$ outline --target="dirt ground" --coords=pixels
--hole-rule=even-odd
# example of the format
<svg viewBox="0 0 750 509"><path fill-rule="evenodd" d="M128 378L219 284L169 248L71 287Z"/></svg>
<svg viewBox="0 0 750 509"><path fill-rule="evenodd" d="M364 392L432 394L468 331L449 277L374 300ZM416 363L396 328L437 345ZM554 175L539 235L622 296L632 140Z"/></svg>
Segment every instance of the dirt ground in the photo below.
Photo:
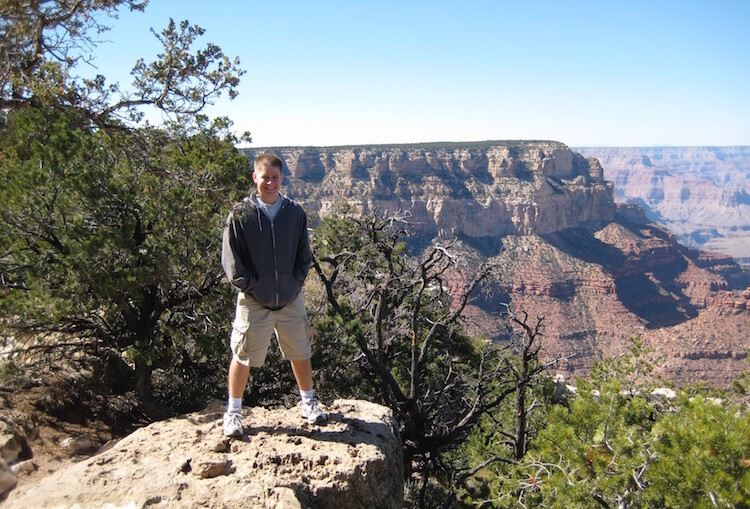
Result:
<svg viewBox="0 0 750 509"><path fill-rule="evenodd" d="M97 380L92 371L49 365L26 365L15 373L5 374L0 379L0 415L24 429L31 455L30 459L35 467L32 472L19 472L17 487L35 482L58 470L84 459L148 422L148 418L139 410L134 394L128 393L118 395L102 394L101 380ZM64 440L71 437L89 439L91 447L80 453L73 453L62 444ZM29 451L22 451L20 460L28 459Z"/></svg>

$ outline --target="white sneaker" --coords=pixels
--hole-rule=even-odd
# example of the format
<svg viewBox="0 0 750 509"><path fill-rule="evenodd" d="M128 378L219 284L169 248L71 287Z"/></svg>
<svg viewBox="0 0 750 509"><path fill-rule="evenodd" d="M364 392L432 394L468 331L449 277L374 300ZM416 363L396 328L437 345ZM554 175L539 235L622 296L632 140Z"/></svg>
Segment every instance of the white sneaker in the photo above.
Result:
<svg viewBox="0 0 750 509"><path fill-rule="evenodd" d="M223 418L223 432L225 436L242 436L244 432L242 424L242 417L241 413L237 412L225 412Z"/></svg>
<svg viewBox="0 0 750 509"><path fill-rule="evenodd" d="M301 406L301 416L306 419L309 424L316 424L328 420L328 415L321 407L317 399L313 398L308 405L302 401Z"/></svg>

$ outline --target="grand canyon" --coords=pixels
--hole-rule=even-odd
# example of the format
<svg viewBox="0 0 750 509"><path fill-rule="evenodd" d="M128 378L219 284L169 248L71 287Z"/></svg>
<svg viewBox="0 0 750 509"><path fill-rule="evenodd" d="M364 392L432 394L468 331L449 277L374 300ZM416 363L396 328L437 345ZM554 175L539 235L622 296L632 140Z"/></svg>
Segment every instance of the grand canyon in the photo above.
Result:
<svg viewBox="0 0 750 509"><path fill-rule="evenodd" d="M654 212L636 200L617 200L637 192L617 187L651 178L630 167L626 183L622 177L607 178L610 159L589 157L555 141L488 141L484 142L334 147L288 147L245 149L249 157L266 150L278 153L286 163L285 187L289 195L301 203L313 218L327 215L337 202L345 202L362 212L401 211L408 214L417 232L409 241L413 255L434 239L455 243L465 261L461 275L468 278L479 263L492 260L499 269L472 302L465 323L469 331L499 342L508 338L500 314L505 302L516 310L545 318L543 355L557 373L567 377L585 373L597 359L623 354L634 337L640 337L655 361L657 375L680 384L703 381L722 388L747 367L750 288L747 272L730 255L687 247L672 230L652 220ZM664 197L673 195L668 179L661 179ZM460 292L461 276L455 277L453 291ZM742 179L727 171L729 182ZM706 193L695 189L694 200Z"/></svg>
<svg viewBox="0 0 750 509"><path fill-rule="evenodd" d="M750 266L750 146L733 147L656 147L626 148L582 147L573 149L585 156L597 158L603 165L605 178L615 184L615 201L623 203L636 203L644 208L649 219L668 228L682 244L699 249L720 252L733 256L741 264Z"/></svg>
<svg viewBox="0 0 750 509"><path fill-rule="evenodd" d="M661 382L681 385L703 382L723 389L748 368L750 312L750 277L730 255L685 246L674 232L652 220L654 212L638 200L616 199L654 189L654 181L630 167L627 179L608 176L607 165L555 141L493 141L489 142L337 147L288 147L245 150L250 157L261 151L275 151L285 161L285 191L307 209L313 225L343 203L356 212L407 215L415 233L406 240L411 254L418 257L431 241L453 245L460 268L448 279L449 292L457 296L482 262L492 262L497 269L474 296L462 322L469 332L501 344L509 339L502 314L507 303L519 316L544 317L541 354L552 372L568 380L586 373L596 360L623 354L639 336ZM84 437L63 435L82 428L41 426L32 452L20 423L35 431L38 409L30 403L49 389L39 381L16 394L5 392L0 399L13 419L0 419L6 446L0 466L0 498L20 483L7 501L8 507L58 507L62 505L160 505L201 506L216 504L258 507L300 507L298 497L321 506L371 507L375 499L384 507L400 507L404 491L399 440L390 410L360 401L340 400L330 403L331 422L319 429L300 428L297 409L254 409L245 421L253 430L251 439L232 442L219 431L224 402L217 402L204 411L146 426L119 442L110 441L97 454L79 462L81 451L90 454L95 443ZM304 478L305 490L291 489L287 478ZM637 190L617 190L621 184L651 182ZM662 179L664 197L675 195L668 179Z"/></svg>

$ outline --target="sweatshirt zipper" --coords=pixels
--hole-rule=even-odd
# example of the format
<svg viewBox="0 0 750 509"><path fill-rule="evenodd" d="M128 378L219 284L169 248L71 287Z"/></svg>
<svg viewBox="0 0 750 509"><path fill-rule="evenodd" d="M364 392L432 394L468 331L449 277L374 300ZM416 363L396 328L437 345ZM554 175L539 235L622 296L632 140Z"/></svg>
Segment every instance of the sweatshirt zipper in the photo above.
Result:
<svg viewBox="0 0 750 509"><path fill-rule="evenodd" d="M275 305L277 307L279 306L280 298L279 280L277 256L276 241L275 234L274 221L269 219L270 227L271 231L272 245L275 283L274 287ZM261 214L260 208L257 204L255 205L259 229L262 233L263 232ZM276 215L281 214L285 207L283 205Z"/></svg>
<svg viewBox="0 0 750 509"><path fill-rule="evenodd" d="M275 232L274 225L274 221L270 221L271 232L273 253L274 269L275 284L274 288L275 292L275 306L278 307L279 305L279 280L277 258Z"/></svg>

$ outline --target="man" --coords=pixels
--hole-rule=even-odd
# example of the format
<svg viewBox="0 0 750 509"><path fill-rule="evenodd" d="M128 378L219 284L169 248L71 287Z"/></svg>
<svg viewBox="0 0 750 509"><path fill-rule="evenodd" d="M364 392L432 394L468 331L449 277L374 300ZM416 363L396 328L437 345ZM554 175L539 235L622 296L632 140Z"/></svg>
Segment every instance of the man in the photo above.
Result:
<svg viewBox="0 0 750 509"><path fill-rule="evenodd" d="M289 360L301 395L301 415L311 424L323 422L328 417L315 398L312 379L310 333L304 302L302 287L313 261L307 231L307 217L300 206L280 193L283 177L281 160L274 154L260 154L255 158L253 176L256 191L236 205L230 213L224 230L222 249L222 264L229 280L239 291L230 343L233 356L229 369L227 410L224 416L223 429L226 436L243 436L241 409L242 398L251 367L259 367L263 365L271 337L276 334L284 359Z"/></svg>

